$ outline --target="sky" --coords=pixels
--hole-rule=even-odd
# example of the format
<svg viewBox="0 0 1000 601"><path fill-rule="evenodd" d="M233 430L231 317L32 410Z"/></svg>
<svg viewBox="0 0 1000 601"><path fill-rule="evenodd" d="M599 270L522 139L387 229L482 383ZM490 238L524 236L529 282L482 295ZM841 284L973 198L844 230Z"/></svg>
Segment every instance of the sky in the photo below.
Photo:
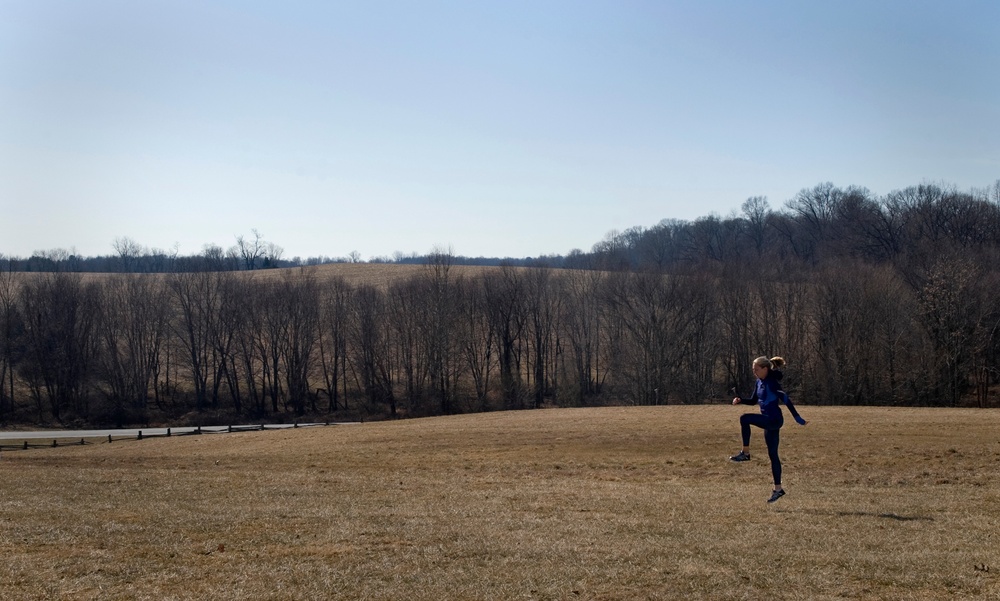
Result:
<svg viewBox="0 0 1000 601"><path fill-rule="evenodd" d="M588 251L609 233L669 220L732 215L750 196L765 196L776 211L803 189L825 182L866 187L877 195L924 183L945 184L966 191L1000 181L1000 1L840 0L833 2L790 0L567 0L442 1L0 0L0 255L26 257L40 250L64 249L82 256L114 255L113 241L126 237L147 248L193 256L209 244L227 248L254 230L292 257L378 257L446 250L460 256L528 257Z"/></svg>

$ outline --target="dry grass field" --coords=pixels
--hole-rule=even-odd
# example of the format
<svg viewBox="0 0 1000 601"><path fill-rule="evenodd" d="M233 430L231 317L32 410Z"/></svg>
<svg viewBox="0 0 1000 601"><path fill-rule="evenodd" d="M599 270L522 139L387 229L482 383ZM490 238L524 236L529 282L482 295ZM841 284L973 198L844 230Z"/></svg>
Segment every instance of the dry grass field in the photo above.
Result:
<svg viewBox="0 0 1000 601"><path fill-rule="evenodd" d="M1000 412L992 410L801 407L809 426L786 425L782 442L788 496L767 506L770 472L759 431L754 433L752 462L733 465L726 457L739 449L737 416L746 409L728 406L663 407L508 412L293 430L160 439L2 453L0 460L0 599L908 599L1000 599Z"/></svg>
<svg viewBox="0 0 1000 601"><path fill-rule="evenodd" d="M379 263L332 263L312 266L263 270L248 272L232 272L241 277L251 276L260 281L285 278L312 277L321 283L337 277L342 278L349 284L355 287L364 284L372 285L384 289L394 282L405 280L416 275L428 273L432 268L426 265ZM453 265L448 268L450 278L465 277L476 277L485 272L496 271L499 267L485 266ZM519 270L527 270L523 267L515 267Z"/></svg>
<svg viewBox="0 0 1000 601"><path fill-rule="evenodd" d="M384 289L388 287L391 283L429 272L432 268L426 265L385 263L330 263L320 265L248 271L221 272L240 277L250 277L263 281L289 278L312 277L322 283L338 277L355 287L365 283ZM453 265L449 269L449 276L453 278L462 277L470 278L501 269L493 266ZM100 282L112 278L122 277L120 273L106 272L85 272L77 274L84 282L95 281ZM14 272L15 280L52 276L50 272ZM515 266L516 270L525 271L530 268ZM155 277L166 277L166 274L155 274Z"/></svg>

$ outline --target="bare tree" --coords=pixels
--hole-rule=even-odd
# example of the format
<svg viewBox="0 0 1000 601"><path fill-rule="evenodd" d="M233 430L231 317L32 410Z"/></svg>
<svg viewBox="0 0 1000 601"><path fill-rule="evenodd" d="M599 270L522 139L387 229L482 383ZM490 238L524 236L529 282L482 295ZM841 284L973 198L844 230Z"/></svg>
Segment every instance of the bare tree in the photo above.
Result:
<svg viewBox="0 0 1000 601"><path fill-rule="evenodd" d="M219 313L220 303L219 281L215 274L207 272L172 274L167 281L177 306L178 316L173 325L175 335L183 344L187 357L189 372L195 395L195 409L200 410L208 405L208 378L213 368L212 359L213 346L212 339Z"/></svg>
<svg viewBox="0 0 1000 601"><path fill-rule="evenodd" d="M204 259L206 271L219 271L224 270L227 259L226 251L220 246L213 244L205 244L202 249L201 257Z"/></svg>
<svg viewBox="0 0 1000 601"><path fill-rule="evenodd" d="M718 292L714 278L707 274L695 274L685 278L683 283L678 282L676 315L673 322L675 345L679 352L674 379L676 384L671 392L682 401L689 403L700 402L713 395L713 380L717 367L722 361L725 346L722 340Z"/></svg>
<svg viewBox="0 0 1000 601"><path fill-rule="evenodd" d="M527 272L525 279L525 303L526 319L530 340L529 346L532 352L530 372L532 376L534 407L540 407L553 386L552 379L556 373L554 368L559 317L562 300L561 281L553 276L549 268L535 268Z"/></svg>
<svg viewBox="0 0 1000 601"><path fill-rule="evenodd" d="M524 305L525 301L524 283L518 270L509 266L501 266L499 271L486 274L484 280L485 304L494 336L498 346L499 372L502 398L507 409L524 408L525 394L521 369L523 350L522 336L526 320Z"/></svg>
<svg viewBox="0 0 1000 601"><path fill-rule="evenodd" d="M159 370L160 355L165 339L168 318L169 296L164 293L159 280L148 277L130 275L107 280L101 284L101 310L97 330L104 349L99 355L101 379L116 423L120 427L126 423L126 410L136 410L135 418L144 416L151 393L156 395L156 376Z"/></svg>
<svg viewBox="0 0 1000 601"><path fill-rule="evenodd" d="M460 355L456 322L458 318L460 301L457 296L459 288L451 274L454 257L450 249L444 250L438 249L428 257L428 269L426 273L429 295L428 343L429 374L432 394L436 397L441 413L453 413L460 378L464 371Z"/></svg>
<svg viewBox="0 0 1000 601"><path fill-rule="evenodd" d="M927 388L919 381L926 379L928 373L924 366L926 360L924 339L914 317L919 314L916 297L896 271L885 266L872 269L865 286L865 295L861 304L867 313L866 324L861 324L857 331L868 337L868 344L875 347L876 354L868 367L875 371L874 379L878 382L875 403L895 405L908 400L903 397L905 389Z"/></svg>
<svg viewBox="0 0 1000 601"><path fill-rule="evenodd" d="M336 411L341 404L344 409L348 409L347 382L347 347L349 320L349 306L353 291L344 278L338 277L331 280L326 286L323 292L319 344L320 364L329 400L329 411ZM338 399L343 399L339 405Z"/></svg>
<svg viewBox="0 0 1000 601"><path fill-rule="evenodd" d="M257 334L257 347L261 360L263 380L263 389L270 400L272 412L277 413L281 410L280 404L286 397L282 379L282 353L289 335L289 316L283 311L280 303L274 298L279 291L272 285L260 284L257 289L257 299L260 304L261 318L260 329Z"/></svg>
<svg viewBox="0 0 1000 601"><path fill-rule="evenodd" d="M932 270L919 296L920 317L934 345L937 362L933 367L940 371L939 381L944 383L944 393L950 405L956 406L967 385L967 370L978 338L984 336L983 323L984 314L983 307L984 291L978 288L984 277L977 266L963 259L940 260Z"/></svg>
<svg viewBox="0 0 1000 601"><path fill-rule="evenodd" d="M611 307L621 316L626 336L623 340L619 363L621 371L617 374L627 389L629 397L633 403L647 405L659 404L661 391L665 397L669 389L670 363L675 357L668 358L668 354L664 314L667 310L669 301L666 297L666 278L660 274L615 274L606 290Z"/></svg>
<svg viewBox="0 0 1000 601"><path fill-rule="evenodd" d="M485 278L480 277L470 281L460 281L458 286L461 291L459 295L461 301L459 309L460 347L469 375L472 379L476 395L476 405L479 410L488 410L488 397L490 390L492 376L496 367L497 353L495 333L490 318L485 289Z"/></svg>
<svg viewBox="0 0 1000 601"><path fill-rule="evenodd" d="M750 241L752 246L758 257L763 254L766 237L768 221L771 212L769 204L766 196L755 196L747 199L741 206L744 218L747 223L746 234Z"/></svg>
<svg viewBox="0 0 1000 601"><path fill-rule="evenodd" d="M284 249L276 244L268 241L264 246L262 254L263 264L264 268L270 268L277 267L284 253Z"/></svg>
<svg viewBox="0 0 1000 601"><path fill-rule="evenodd" d="M254 289L250 278L238 278L226 271L213 274L216 292L216 313L210 322L208 331L210 352L209 358L211 381L209 387L211 393L209 398L212 408L220 407L222 400L221 395L223 384L227 385L236 412L242 412L242 395L238 386L239 376L235 368L238 338L242 323L245 318L245 295L253 296Z"/></svg>
<svg viewBox="0 0 1000 601"><path fill-rule="evenodd" d="M352 345L354 353L352 362L359 384L372 409L387 405L392 416L397 416L397 403L393 388L395 377L394 364L386 317L387 308L385 294L373 286L365 284L356 289L352 305L353 312Z"/></svg>
<svg viewBox="0 0 1000 601"><path fill-rule="evenodd" d="M287 318L286 336L282 342L281 354L289 403L298 415L304 415L310 395L309 377L313 363L320 323L320 289L314 278L304 275L293 275L289 271L279 285L275 304ZM314 402L309 408L315 412L317 408Z"/></svg>
<svg viewBox="0 0 1000 601"><path fill-rule="evenodd" d="M112 246L119 256L120 266L120 271L127 273L134 272L137 268L139 259L146 253L145 249L136 241L128 237L117 237L114 241Z"/></svg>
<svg viewBox="0 0 1000 601"><path fill-rule="evenodd" d="M19 364L20 372L36 404L40 419L44 419L45 401L51 417L61 422L66 410L85 417L89 412L94 357L98 350L93 334L96 318L97 284L85 284L77 274L55 273L24 281L20 289L20 305L24 307L25 345L25 359Z"/></svg>
<svg viewBox="0 0 1000 601"><path fill-rule="evenodd" d="M338 410L338 398L342 398L341 405L347 410L347 343L349 332L350 304L354 291L343 277L338 277L331 280L327 285L323 295L323 307L321 327L323 331L319 341L320 364L323 372L323 379L326 384L326 392L330 400L329 411ZM341 386L344 390L341 396Z"/></svg>
<svg viewBox="0 0 1000 601"><path fill-rule="evenodd" d="M267 363L267 354L260 349L266 348L266 343L261 342L265 330L264 321L264 304L265 298L259 283L251 279L239 279L238 288L242 290L236 294L233 303L235 312L239 315L235 337L235 351L231 356L231 372L238 376L235 381L234 402L238 411L244 406L250 416L259 417L269 413L265 394L269 381L265 376L264 370Z"/></svg>
<svg viewBox="0 0 1000 601"><path fill-rule="evenodd" d="M424 275L420 274L389 286L387 303L393 342L399 362L401 381L406 409L411 414L416 414L423 410L422 405L425 397L430 376L430 355L433 308L429 281Z"/></svg>
<svg viewBox="0 0 1000 601"><path fill-rule="evenodd" d="M246 270L254 270L259 267L266 249L266 245L260 232L256 229L252 229L252 240L239 234L236 238L236 250Z"/></svg>
<svg viewBox="0 0 1000 601"><path fill-rule="evenodd" d="M741 237L740 229L743 225L742 220L732 219L723 220L713 214L696 220L691 226L686 259L691 263L697 264L701 269L710 268L714 269L729 262L739 256L737 244L733 243Z"/></svg>
<svg viewBox="0 0 1000 601"><path fill-rule="evenodd" d="M563 301L560 306L561 314L560 321L570 349L571 379L572 402L577 405L583 405L590 398L600 393L607 374L601 355L604 326L600 304L602 283L605 276L602 272L590 271L588 272L571 272L563 276L564 284L564 292Z"/></svg>
<svg viewBox="0 0 1000 601"><path fill-rule="evenodd" d="M640 265L652 265L657 271L663 271L679 262L683 255L684 248L690 245L688 239L690 226L687 222L674 219L664 219L655 226L645 231L638 243L637 251Z"/></svg>
<svg viewBox="0 0 1000 601"><path fill-rule="evenodd" d="M905 201L899 197L898 193L890 193L874 206L868 209L868 216L860 221L860 226L866 239L867 255L871 260L894 260L903 251L905 238L906 216L906 208Z"/></svg>
<svg viewBox="0 0 1000 601"><path fill-rule="evenodd" d="M21 335L24 328L20 309L18 305L18 286L13 272L0 266L0 421L4 421L4 416L15 409L15 369L17 365L15 349L17 340Z"/></svg>
<svg viewBox="0 0 1000 601"><path fill-rule="evenodd" d="M635 232L622 232L618 230L611 230L606 235L604 239L593 246L592 253L596 258L597 263L601 269L610 270L624 270L629 268L631 263L631 241L635 239Z"/></svg>
<svg viewBox="0 0 1000 601"><path fill-rule="evenodd" d="M825 230L832 222L838 210L838 206L843 196L843 192L828 181L809 189L804 189L799 192L796 197L788 202L787 206L792 212L804 225L807 232L817 242L823 238Z"/></svg>

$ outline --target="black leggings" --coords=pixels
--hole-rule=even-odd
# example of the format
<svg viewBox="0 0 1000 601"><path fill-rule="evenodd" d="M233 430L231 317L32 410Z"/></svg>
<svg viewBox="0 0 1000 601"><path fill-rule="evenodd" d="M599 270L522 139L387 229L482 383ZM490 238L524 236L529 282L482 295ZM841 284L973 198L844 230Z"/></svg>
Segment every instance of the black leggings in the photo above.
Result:
<svg viewBox="0 0 1000 601"><path fill-rule="evenodd" d="M770 461L774 483L777 487L781 485L781 463L778 455L779 437L780 429L784 421L772 419L762 414L747 413L742 415L740 419L743 447L749 447L751 435L751 425L764 429L764 437Z"/></svg>

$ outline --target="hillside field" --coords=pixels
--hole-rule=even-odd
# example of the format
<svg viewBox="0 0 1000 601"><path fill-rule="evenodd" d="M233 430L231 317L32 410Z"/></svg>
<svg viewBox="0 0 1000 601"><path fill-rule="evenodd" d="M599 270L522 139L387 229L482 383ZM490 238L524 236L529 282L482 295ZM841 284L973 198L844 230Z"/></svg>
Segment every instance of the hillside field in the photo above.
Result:
<svg viewBox="0 0 1000 601"><path fill-rule="evenodd" d="M746 408L716 405L566 409L492 413L292 430L166 438L9 452L0 455L0 599L603 599L1000 599L1000 410L800 407L809 426L785 425L781 446L788 496L769 506L770 472L760 430L754 430L751 463L735 464L726 459L740 447L737 418Z"/></svg>
<svg viewBox="0 0 1000 601"><path fill-rule="evenodd" d="M319 265L245 271L222 272L236 277L251 278L263 281L311 277L322 284L336 278L341 278L354 287L366 284L385 290L392 283L405 280L414 276L427 273L433 269L429 265L384 263L331 263ZM460 277L471 278L493 271L500 271L498 266L452 265L448 269L449 277L455 278ZM122 277L122 273L106 272L85 272L77 274L84 281L102 281ZM51 276L46 272L14 272L14 281ZM166 278L169 274L140 274L146 277ZM531 268L523 267L512 267L515 271L524 272ZM568 272L573 270L560 270L560 272Z"/></svg>

